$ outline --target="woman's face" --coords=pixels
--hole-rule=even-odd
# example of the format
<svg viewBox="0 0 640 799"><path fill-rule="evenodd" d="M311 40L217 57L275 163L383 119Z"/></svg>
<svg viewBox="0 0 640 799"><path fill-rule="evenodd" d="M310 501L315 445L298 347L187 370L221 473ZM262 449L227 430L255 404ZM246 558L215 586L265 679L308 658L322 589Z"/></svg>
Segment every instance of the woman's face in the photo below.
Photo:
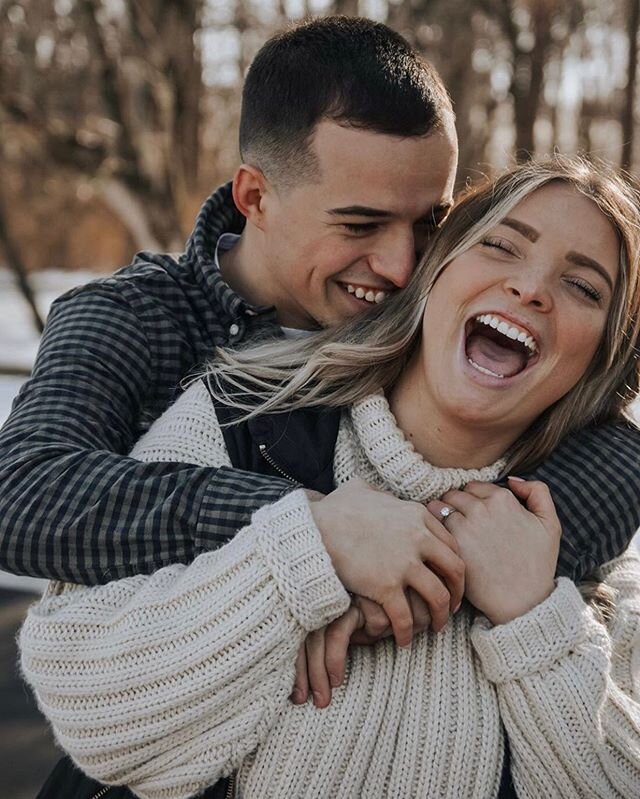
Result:
<svg viewBox="0 0 640 799"><path fill-rule="evenodd" d="M615 228L592 201L566 184L556 183L540 188L523 200L475 246L451 262L436 281L427 303L423 325L422 356L424 387L440 412L461 422L487 428L497 427L514 441L539 414L573 387L592 360L601 339L618 274L619 244Z"/></svg>

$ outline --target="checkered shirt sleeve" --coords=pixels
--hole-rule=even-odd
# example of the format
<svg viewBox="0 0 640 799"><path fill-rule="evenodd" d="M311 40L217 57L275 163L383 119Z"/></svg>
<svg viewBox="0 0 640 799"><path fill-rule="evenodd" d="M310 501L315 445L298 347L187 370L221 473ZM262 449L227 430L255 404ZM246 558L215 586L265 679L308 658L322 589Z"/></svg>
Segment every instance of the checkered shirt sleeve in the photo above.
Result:
<svg viewBox="0 0 640 799"><path fill-rule="evenodd" d="M173 316L157 309L167 306L150 302L151 288L133 296L137 304L134 308L126 292L112 287L126 285L106 281L57 301L49 318L31 379L24 385L0 434L0 568L16 573L93 585L137 573L148 573L170 563L191 561L198 553L221 545L250 520L253 511L280 498L294 487L289 481L227 468L203 468L181 463L142 463L125 456L137 438L170 403L180 379L211 350L216 341L187 340L181 328L204 328L193 315L193 302L180 307L181 293L165 280L163 291L175 292ZM208 329L215 328L215 319L208 319Z"/></svg>
<svg viewBox="0 0 640 799"><path fill-rule="evenodd" d="M557 571L558 576L565 576L577 581L593 574L596 568L624 553L640 524L640 431L630 424L619 422L586 429L570 437L555 450L547 461L532 473L522 476L544 481L550 488L563 529Z"/></svg>

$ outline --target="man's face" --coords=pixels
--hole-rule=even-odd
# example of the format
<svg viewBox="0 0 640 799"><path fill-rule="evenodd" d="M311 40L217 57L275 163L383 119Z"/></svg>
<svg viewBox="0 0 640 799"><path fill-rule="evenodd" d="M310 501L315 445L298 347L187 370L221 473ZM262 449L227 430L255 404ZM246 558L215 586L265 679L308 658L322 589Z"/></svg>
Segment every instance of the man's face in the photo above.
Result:
<svg viewBox="0 0 640 799"><path fill-rule="evenodd" d="M324 120L317 126L312 145L320 167L318 180L278 190L270 186L261 203L264 212L262 230L263 262L270 284L265 297L278 308L280 322L286 326L309 329L334 325L370 307L406 285L431 231L444 219L450 207L457 161L457 144L453 127L422 137L399 137L345 127Z"/></svg>

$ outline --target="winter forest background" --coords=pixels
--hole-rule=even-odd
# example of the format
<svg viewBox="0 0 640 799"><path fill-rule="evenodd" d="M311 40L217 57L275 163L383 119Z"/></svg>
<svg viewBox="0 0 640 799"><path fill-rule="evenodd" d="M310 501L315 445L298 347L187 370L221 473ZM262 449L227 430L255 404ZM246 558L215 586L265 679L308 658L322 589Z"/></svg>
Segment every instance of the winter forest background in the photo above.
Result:
<svg viewBox="0 0 640 799"><path fill-rule="evenodd" d="M640 0L283 0L5 0L0 2L0 245L5 263L17 273L50 268L110 270L129 261L132 251L145 248L180 249L200 203L213 187L230 178L238 160L236 135L242 77L255 52L268 36L292 20L311 14L361 13L383 21L404 34L441 71L455 104L461 145L460 184L519 158L554 151L591 153L634 171L637 165L636 118L637 31L640 18Z"/></svg>
<svg viewBox="0 0 640 799"><path fill-rule="evenodd" d="M587 153L618 165L636 177L640 174L637 71L640 0L19 0L0 0L0 425L9 412L11 400L30 370L49 303L57 294L100 273L107 273L129 262L133 253L142 249L181 251L201 201L219 184L230 179L238 162L237 133L241 80L255 52L272 33L298 18L334 13L367 15L395 27L438 67L454 101L461 146L459 186L515 161L550 152ZM13 799L32 799L57 757L47 731L25 690L17 682L13 636L28 603L39 584L0 576L0 793Z"/></svg>

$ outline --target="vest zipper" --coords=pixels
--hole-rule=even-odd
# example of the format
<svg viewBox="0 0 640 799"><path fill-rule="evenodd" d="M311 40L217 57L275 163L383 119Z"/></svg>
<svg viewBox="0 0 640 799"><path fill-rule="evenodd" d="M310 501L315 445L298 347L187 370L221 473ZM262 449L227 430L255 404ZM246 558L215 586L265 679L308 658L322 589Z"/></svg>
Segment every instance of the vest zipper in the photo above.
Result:
<svg viewBox="0 0 640 799"><path fill-rule="evenodd" d="M259 449L260 453L267 463L282 476L294 483L298 481L285 472L273 459L269 454L266 444L262 443L263 444L259 444Z"/></svg>
<svg viewBox="0 0 640 799"><path fill-rule="evenodd" d="M233 799L234 794L235 790L235 773L230 776L227 788L225 794L225 799ZM101 799L110 791L113 786L104 786L96 793L89 798L91 799Z"/></svg>
<svg viewBox="0 0 640 799"><path fill-rule="evenodd" d="M235 773L230 776L229 781L225 795L225 799L233 799L235 791L235 781L236 777Z"/></svg>
<svg viewBox="0 0 640 799"><path fill-rule="evenodd" d="M105 786L102 788L96 793L90 798L92 799L100 799L105 796L110 791L112 786Z"/></svg>

